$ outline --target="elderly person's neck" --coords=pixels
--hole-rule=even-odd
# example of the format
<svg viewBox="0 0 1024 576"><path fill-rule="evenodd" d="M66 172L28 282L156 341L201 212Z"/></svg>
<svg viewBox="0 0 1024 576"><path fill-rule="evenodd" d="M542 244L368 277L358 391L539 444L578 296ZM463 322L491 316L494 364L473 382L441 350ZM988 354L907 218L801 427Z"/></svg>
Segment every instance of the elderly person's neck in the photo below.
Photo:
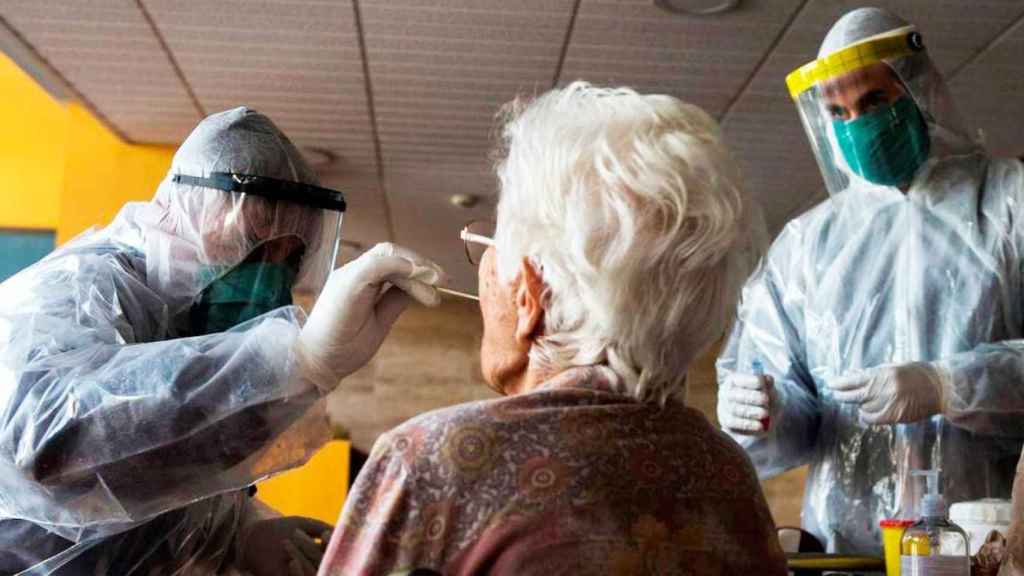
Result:
<svg viewBox="0 0 1024 576"><path fill-rule="evenodd" d="M535 361L529 361L525 369L516 374L505 377L497 385L496 389L501 393L507 396L512 396L527 393L537 388L554 376L550 371L540 368Z"/></svg>
<svg viewBox="0 0 1024 576"><path fill-rule="evenodd" d="M541 301L544 289L544 282L538 269L526 258L522 261L514 277L507 281L500 278L497 273L494 248L487 250L482 257L479 270L480 302L485 328L481 346L481 361L484 378L493 389L504 395L523 394L535 389L554 375L540 365L530 352L538 338L543 334L543 309Z"/></svg>

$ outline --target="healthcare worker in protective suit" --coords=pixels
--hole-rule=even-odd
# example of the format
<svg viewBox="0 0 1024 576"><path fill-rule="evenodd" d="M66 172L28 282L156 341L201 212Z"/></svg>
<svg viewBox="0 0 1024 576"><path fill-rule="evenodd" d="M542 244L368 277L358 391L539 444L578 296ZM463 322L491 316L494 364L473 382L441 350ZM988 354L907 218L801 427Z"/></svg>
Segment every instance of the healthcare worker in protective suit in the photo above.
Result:
<svg viewBox="0 0 1024 576"><path fill-rule="evenodd" d="M879 552L879 519L913 515L912 468L941 468L947 502L1009 495L1024 432L1024 171L1019 161L991 158L970 138L951 101L947 87L928 56L927 40L901 18L880 9L859 9L844 16L829 30L816 60L786 78L831 197L787 225L745 287L735 328L719 360L718 416L723 428L744 446L763 478L810 463L802 513L804 526L825 542L831 552Z"/></svg>
<svg viewBox="0 0 1024 576"><path fill-rule="evenodd" d="M301 464L331 436L323 397L372 357L395 319L412 299L436 305L441 270L408 250L381 244L347 265L332 272L345 200L339 192L317 187L315 175L288 139L263 115L241 108L210 116L184 141L152 202L127 204L108 228L79 237L0 285L0 574L315 574L324 524L305 518L283 518L253 500L253 482ZM291 301L293 296L319 297L309 317Z"/></svg>

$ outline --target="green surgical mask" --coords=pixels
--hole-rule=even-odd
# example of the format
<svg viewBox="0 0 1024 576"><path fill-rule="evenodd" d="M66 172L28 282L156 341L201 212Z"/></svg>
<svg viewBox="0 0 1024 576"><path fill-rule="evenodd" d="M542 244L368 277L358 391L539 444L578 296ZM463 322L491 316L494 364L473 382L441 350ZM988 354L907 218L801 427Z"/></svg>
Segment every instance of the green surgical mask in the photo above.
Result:
<svg viewBox="0 0 1024 576"><path fill-rule="evenodd" d="M909 183L917 171L928 158L930 142L924 118L911 98L903 96L891 104L849 121L833 119L833 128L840 148L848 164L854 172L869 182L885 186L899 186Z"/></svg>
<svg viewBox="0 0 1024 576"><path fill-rule="evenodd" d="M290 266L263 262L251 262L241 264L214 280L201 294L199 300L190 310L191 332L195 335L223 332L237 325L275 309L292 304L291 288L296 274Z"/></svg>

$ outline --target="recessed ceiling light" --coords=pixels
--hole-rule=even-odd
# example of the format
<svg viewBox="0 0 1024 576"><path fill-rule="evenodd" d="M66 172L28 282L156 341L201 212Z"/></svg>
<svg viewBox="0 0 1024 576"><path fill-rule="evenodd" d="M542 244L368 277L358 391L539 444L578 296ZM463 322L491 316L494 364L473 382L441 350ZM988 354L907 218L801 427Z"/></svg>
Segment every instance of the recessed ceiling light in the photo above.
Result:
<svg viewBox="0 0 1024 576"><path fill-rule="evenodd" d="M324 148L309 146L303 146L301 150L304 157L311 167L317 170L321 170L332 165L337 159L335 154L331 151Z"/></svg>
<svg viewBox="0 0 1024 576"><path fill-rule="evenodd" d="M479 196L472 194L464 194L461 193L457 194L453 194L449 199L450 203L455 206L466 209L471 208L477 204L480 200Z"/></svg>
<svg viewBox="0 0 1024 576"><path fill-rule="evenodd" d="M690 16L706 16L719 14L731 11L739 6L741 0L654 0L655 6L671 13Z"/></svg>

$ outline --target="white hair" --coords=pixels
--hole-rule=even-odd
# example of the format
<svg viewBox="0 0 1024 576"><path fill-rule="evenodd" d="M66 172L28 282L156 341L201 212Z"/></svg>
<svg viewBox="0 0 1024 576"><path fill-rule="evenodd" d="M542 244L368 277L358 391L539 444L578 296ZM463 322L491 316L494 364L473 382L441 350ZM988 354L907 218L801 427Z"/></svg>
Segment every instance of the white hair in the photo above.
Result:
<svg viewBox="0 0 1024 576"><path fill-rule="evenodd" d="M531 349L531 359L544 369L557 373L574 366L608 365L627 392L643 400L662 402L670 396L684 398L686 370L693 359L726 332L732 320L741 286L751 269L756 250L752 250L750 206L740 186L738 168L721 142L717 123L699 108L667 95L641 95L628 88L598 88L582 81L526 101L518 99L504 107L502 141L497 168L501 188L496 233L498 277L506 283L515 277L524 257L540 270L545 284L543 333Z"/></svg>

